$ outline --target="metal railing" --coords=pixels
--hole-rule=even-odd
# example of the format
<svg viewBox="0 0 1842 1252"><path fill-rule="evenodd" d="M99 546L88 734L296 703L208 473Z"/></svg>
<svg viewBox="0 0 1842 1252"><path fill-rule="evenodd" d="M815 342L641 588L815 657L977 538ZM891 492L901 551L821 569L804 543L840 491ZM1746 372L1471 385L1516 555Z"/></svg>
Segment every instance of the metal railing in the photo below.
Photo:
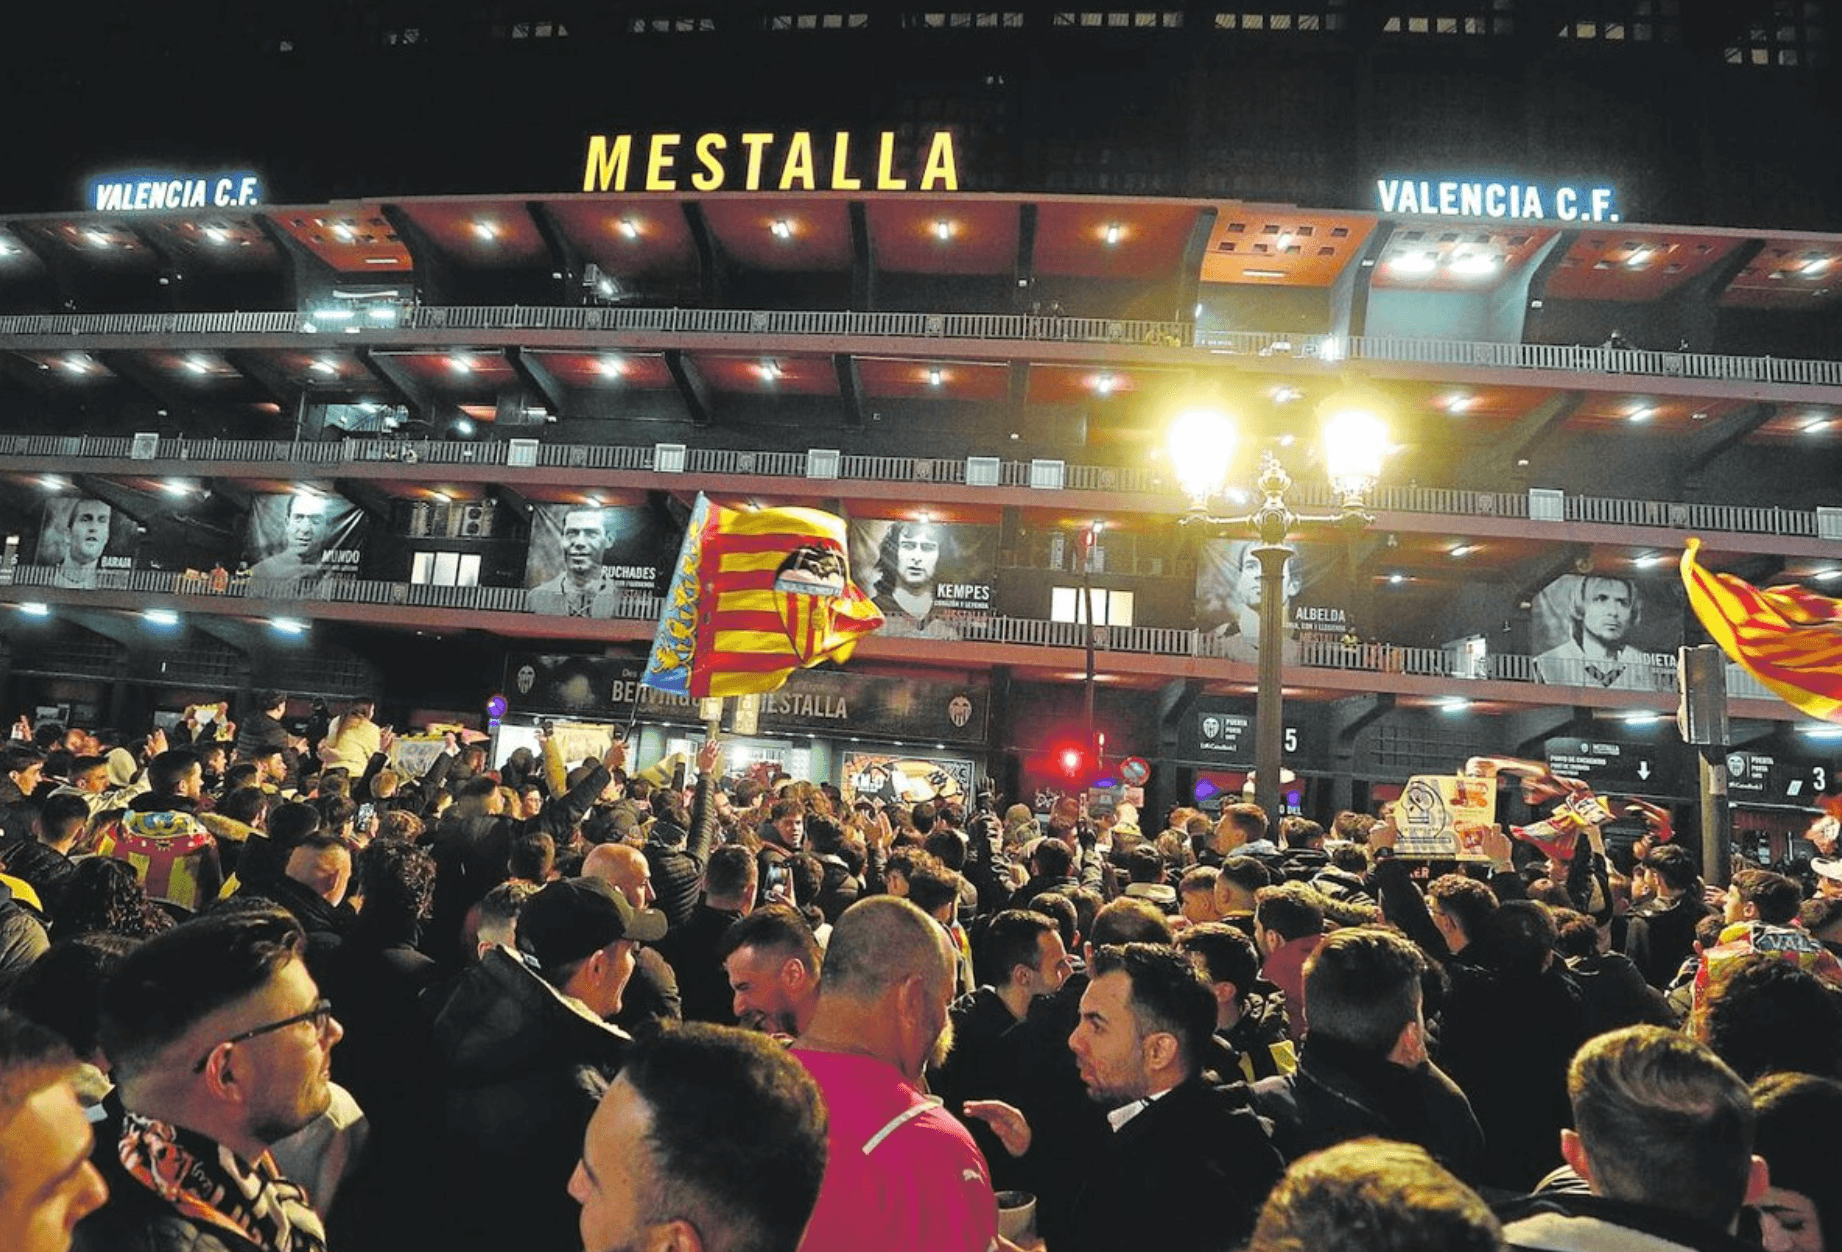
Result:
<svg viewBox="0 0 1842 1252"><path fill-rule="evenodd" d="M1200 329L1186 321L1005 314L529 306L403 306L391 320L330 323L313 311L97 314L27 314L0 316L0 341L7 337L156 336L275 334L362 339L380 333L478 331L546 331L702 335L730 338L748 335L1030 341L1192 348L1214 354L1335 363L1350 360L1457 367L1632 375L1825 387L1842 386L1842 362L1639 349L1381 336L1304 335Z"/></svg>
<svg viewBox="0 0 1842 1252"><path fill-rule="evenodd" d="M1286 645L1285 667L1392 674L1448 680L1453 695L1463 697L1466 682L1485 680L1593 690L1672 692L1677 688L1674 657L1657 656L1595 673L1583 662L1504 653L1491 653L1481 668L1450 650L1372 643L1348 645L1335 641L1306 640ZM441 586L331 577L285 582L237 577L214 591L208 573L138 570L99 572L94 590L212 600L239 599L308 603L374 604L471 612L530 613L525 588ZM1224 637L1188 628L1107 625L1091 629L1096 652L1245 661ZM1084 650L1090 631L1079 623L995 616L967 624L962 635L969 642ZM617 598L612 618L630 622L656 622L662 605L659 597L630 591ZM0 583L17 590L55 586L56 566L16 565ZM1777 698L1738 666L1728 666L1728 693L1737 698Z"/></svg>
<svg viewBox="0 0 1842 1252"><path fill-rule="evenodd" d="M332 466L354 462L506 467L512 458L509 441L464 442L380 439L311 442L209 439L163 436L137 450L134 438L118 436L0 435L0 458L44 459L43 473L64 473L73 461L97 459ZM1631 527L1823 538L1815 510L1567 495L1564 499L1564 520ZM1376 490L1371 505L1382 512L1524 519L1531 515L1528 494L1386 484ZM838 480L964 485L968 479L965 459L846 455L839 459ZM537 449L536 468L648 473L656 471L657 446L543 443ZM685 470L695 474L805 478L809 469L807 453L692 448L686 452ZM1065 465L1063 489L1173 498L1174 494L1157 472L1143 467ZM1326 484L1298 483L1294 488L1296 502L1305 507L1332 507L1338 502ZM1030 462L1001 461L998 485L1015 489L1031 485Z"/></svg>

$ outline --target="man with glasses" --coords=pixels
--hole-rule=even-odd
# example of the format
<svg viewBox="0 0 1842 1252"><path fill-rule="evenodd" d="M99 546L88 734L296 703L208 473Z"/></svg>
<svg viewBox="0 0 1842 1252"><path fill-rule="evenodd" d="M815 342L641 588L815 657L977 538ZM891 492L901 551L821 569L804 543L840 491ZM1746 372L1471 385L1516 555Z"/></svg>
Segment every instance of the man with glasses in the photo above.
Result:
<svg viewBox="0 0 1842 1252"><path fill-rule="evenodd" d="M122 1119L99 1126L96 1160L109 1184L110 1202L78 1226L74 1246L80 1252L127 1247L182 1247L199 1252L325 1252L324 1228L304 1189L279 1172L269 1149L319 1118L331 1105L330 1053L344 1033L302 961L303 934L283 910L264 905L226 909L183 924L148 941L126 957L103 991L101 1038L122 1098Z"/></svg>

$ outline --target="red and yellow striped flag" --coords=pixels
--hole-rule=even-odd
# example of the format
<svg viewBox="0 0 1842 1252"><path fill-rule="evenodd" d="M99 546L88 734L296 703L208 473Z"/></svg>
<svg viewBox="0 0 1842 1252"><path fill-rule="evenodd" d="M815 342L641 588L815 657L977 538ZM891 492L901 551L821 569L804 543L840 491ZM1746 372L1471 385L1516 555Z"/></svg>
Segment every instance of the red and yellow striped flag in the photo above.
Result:
<svg viewBox="0 0 1842 1252"><path fill-rule="evenodd" d="M694 697L717 697L776 691L794 670L848 657L859 639L881 627L884 619L872 600L849 579L843 519L807 507L740 510L717 505L700 495L686 534L643 681L652 687Z"/></svg>
<svg viewBox="0 0 1842 1252"><path fill-rule="evenodd" d="M1705 628L1728 656L1795 708L1813 718L1842 722L1842 601L1819 596L1801 587L1760 589L1733 575L1706 571L1695 562L1700 540L1690 538L1680 563L1690 605Z"/></svg>

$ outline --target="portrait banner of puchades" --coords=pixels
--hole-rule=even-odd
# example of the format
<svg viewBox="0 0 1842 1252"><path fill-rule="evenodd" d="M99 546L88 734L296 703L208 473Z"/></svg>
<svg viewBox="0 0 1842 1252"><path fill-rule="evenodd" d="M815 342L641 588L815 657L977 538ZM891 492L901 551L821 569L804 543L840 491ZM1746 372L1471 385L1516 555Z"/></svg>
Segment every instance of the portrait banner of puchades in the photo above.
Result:
<svg viewBox="0 0 1842 1252"><path fill-rule="evenodd" d="M252 594L313 594L316 587L328 581L350 581L358 577L370 520L365 512L340 496L324 493L299 492L291 494L258 496L253 499L248 522L244 559Z"/></svg>
<svg viewBox="0 0 1842 1252"><path fill-rule="evenodd" d="M991 615L996 561L997 534L996 527L906 520L852 519L849 526L849 546L854 580L868 592L886 620L880 633L887 637L958 639L977 635Z"/></svg>
<svg viewBox="0 0 1842 1252"><path fill-rule="evenodd" d="M850 752L844 755L842 789L848 802L867 800L888 804L905 805L947 799L964 801L973 794L973 764L970 760L939 757L918 757L897 753Z"/></svg>
<svg viewBox="0 0 1842 1252"><path fill-rule="evenodd" d="M533 509L525 576L528 611L550 615L607 619L620 615L624 601L633 612L643 610L645 598L660 595L671 570L682 532L666 511L645 505L607 506L540 505Z"/></svg>
<svg viewBox="0 0 1842 1252"><path fill-rule="evenodd" d="M1496 785L1495 778L1435 775L1417 775L1410 778L1393 810L1398 836L1396 850L1398 855L1444 859L1487 859L1486 840L1496 821Z"/></svg>
<svg viewBox="0 0 1842 1252"><path fill-rule="evenodd" d="M1196 585L1196 619L1198 631L1216 641L1215 653L1231 660L1255 662L1259 654L1259 615L1265 589L1255 540L1209 539L1198 545ZM1286 565L1285 588L1286 606L1283 647L1285 660L1296 662L1302 658L1302 643L1339 644L1352 634L1350 585L1340 551L1330 546L1298 544Z"/></svg>
<svg viewBox="0 0 1842 1252"><path fill-rule="evenodd" d="M132 569L141 532L137 521L109 503L92 495L61 495L45 500L37 542L32 549L31 563L52 568L51 585L86 590L109 585L109 574L125 574Z"/></svg>
<svg viewBox="0 0 1842 1252"><path fill-rule="evenodd" d="M1674 578L1640 578L1608 572L1560 575L1537 592L1531 607L1530 644L1538 679L1548 683L1606 689L1643 690L1674 690L1674 658L1683 638L1682 588Z"/></svg>

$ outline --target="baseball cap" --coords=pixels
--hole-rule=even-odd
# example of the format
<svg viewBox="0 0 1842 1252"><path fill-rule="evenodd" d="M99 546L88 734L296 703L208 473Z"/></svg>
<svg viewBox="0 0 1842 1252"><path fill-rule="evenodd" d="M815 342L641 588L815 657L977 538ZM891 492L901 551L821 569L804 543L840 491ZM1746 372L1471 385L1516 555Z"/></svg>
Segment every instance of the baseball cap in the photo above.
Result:
<svg viewBox="0 0 1842 1252"><path fill-rule="evenodd" d="M1812 859L1811 864L1812 870L1818 875L1835 881L1842 882L1842 856L1836 857L1816 857Z"/></svg>
<svg viewBox="0 0 1842 1252"><path fill-rule="evenodd" d="M656 941L665 937L669 924L664 914L657 909L637 909L616 889L601 879L575 878L552 882L533 895L520 912L517 927L518 945L549 972L585 958L617 940Z"/></svg>

